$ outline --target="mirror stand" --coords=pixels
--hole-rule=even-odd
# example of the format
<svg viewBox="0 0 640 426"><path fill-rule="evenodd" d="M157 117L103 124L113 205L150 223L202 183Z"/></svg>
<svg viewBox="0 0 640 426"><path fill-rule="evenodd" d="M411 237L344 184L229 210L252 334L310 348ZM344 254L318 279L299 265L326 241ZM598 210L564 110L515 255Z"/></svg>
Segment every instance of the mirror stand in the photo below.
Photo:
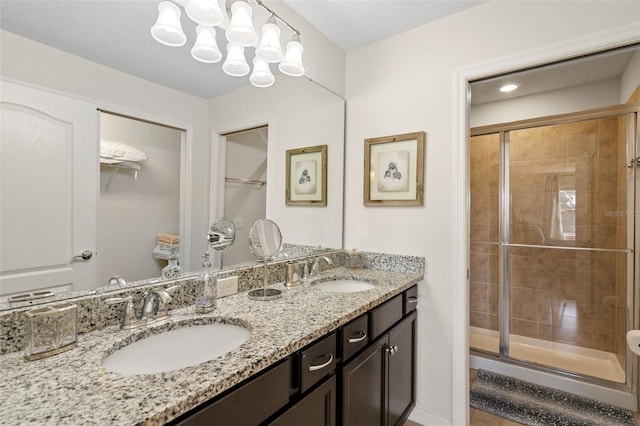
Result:
<svg viewBox="0 0 640 426"><path fill-rule="evenodd" d="M249 299L254 300L274 300L282 297L282 291L277 289L267 289L268 280L267 267L268 262L280 249L282 245L282 235L278 226L272 221L268 219L259 219L252 225L249 235L250 249L256 257L264 260L264 283L262 289L255 289L248 292Z"/></svg>
<svg viewBox="0 0 640 426"><path fill-rule="evenodd" d="M256 300L261 300L265 301L270 300L274 300L282 297L282 291L277 289L271 289L267 288L267 281L268 283L267 274L267 263L270 258L264 258L264 283L262 289L258 289L250 290L248 294L249 299Z"/></svg>

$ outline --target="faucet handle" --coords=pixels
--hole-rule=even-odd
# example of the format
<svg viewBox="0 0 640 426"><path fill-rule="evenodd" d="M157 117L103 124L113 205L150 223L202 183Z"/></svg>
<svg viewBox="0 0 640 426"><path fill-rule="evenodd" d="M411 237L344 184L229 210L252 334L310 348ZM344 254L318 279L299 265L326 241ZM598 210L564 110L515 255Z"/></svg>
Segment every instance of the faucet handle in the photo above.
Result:
<svg viewBox="0 0 640 426"><path fill-rule="evenodd" d="M125 296L127 297L115 298L109 298L104 300L104 303L108 305L120 304L121 303L126 303L122 319L121 328L125 329L129 329L134 328L138 326L138 321L136 318L135 309L132 296Z"/></svg>

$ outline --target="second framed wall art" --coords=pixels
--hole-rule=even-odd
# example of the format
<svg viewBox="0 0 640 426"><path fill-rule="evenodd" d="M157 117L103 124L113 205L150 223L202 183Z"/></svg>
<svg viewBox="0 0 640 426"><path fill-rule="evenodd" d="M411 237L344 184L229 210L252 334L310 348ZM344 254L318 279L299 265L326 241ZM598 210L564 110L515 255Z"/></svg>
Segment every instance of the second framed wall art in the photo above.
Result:
<svg viewBox="0 0 640 426"><path fill-rule="evenodd" d="M288 150L286 152L286 205L293 206L299 205L314 206L327 206L327 145L319 145L315 146Z"/></svg>
<svg viewBox="0 0 640 426"><path fill-rule="evenodd" d="M423 206L424 155L425 133L421 132L410 133L369 139L365 139L364 166L364 205L405 206Z"/></svg>

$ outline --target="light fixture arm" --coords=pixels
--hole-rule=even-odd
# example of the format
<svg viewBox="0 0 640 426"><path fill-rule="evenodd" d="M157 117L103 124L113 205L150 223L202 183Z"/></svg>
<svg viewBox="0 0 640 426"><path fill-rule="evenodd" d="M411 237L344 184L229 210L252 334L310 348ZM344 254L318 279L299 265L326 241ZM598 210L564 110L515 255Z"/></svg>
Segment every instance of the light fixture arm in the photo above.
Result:
<svg viewBox="0 0 640 426"><path fill-rule="evenodd" d="M285 25L292 31L296 34L294 35L299 38L301 33L280 16L277 13L267 6L266 6L262 0L246 0L247 3L252 6L259 6L269 12L271 16L276 18L279 21ZM231 5L237 1L245 1L243 0L228 0L226 4L226 10L229 16L231 16Z"/></svg>

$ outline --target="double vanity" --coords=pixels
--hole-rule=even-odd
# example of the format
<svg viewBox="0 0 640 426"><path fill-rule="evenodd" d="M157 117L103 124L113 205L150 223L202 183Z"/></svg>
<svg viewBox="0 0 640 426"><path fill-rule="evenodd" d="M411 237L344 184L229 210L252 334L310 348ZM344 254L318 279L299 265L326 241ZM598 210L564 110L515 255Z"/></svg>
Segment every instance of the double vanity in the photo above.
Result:
<svg viewBox="0 0 640 426"><path fill-rule="evenodd" d="M30 423L123 425L140 424L178 424L182 425L217 424L341 424L348 425L395 424L405 419L414 403L417 284L423 277L423 259L407 258L412 265L385 255L370 255L366 269L353 270L336 263L334 268L323 271L311 280L289 288L280 282L269 286L282 291L282 298L267 301L251 300L246 291L219 299L217 308L209 314L196 314L193 305L171 307L169 319L131 330L112 325L79 335L75 349L37 361L26 361L19 351L0 356L0 424L19 424Z"/></svg>

